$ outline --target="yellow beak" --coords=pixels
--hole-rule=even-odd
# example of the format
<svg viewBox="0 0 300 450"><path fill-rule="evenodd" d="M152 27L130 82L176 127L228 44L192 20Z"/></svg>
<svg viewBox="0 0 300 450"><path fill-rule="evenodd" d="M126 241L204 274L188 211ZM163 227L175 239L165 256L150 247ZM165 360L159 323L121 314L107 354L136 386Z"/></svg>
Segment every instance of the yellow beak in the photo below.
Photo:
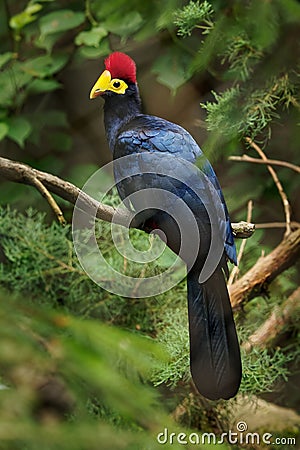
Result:
<svg viewBox="0 0 300 450"><path fill-rule="evenodd" d="M108 70L104 70L104 71L100 76L94 85L91 91L90 92L90 99L93 99L105 92L108 88L110 84L111 79L111 75L109 71Z"/></svg>

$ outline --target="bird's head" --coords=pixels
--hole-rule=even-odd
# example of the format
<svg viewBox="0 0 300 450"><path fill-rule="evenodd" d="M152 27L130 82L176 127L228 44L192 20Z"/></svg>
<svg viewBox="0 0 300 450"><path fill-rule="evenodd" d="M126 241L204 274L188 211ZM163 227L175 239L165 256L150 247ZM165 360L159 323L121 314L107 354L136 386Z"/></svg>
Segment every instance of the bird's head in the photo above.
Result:
<svg viewBox="0 0 300 450"><path fill-rule="evenodd" d="M134 61L126 54L119 52L114 52L105 59L105 69L100 76L94 85L90 93L90 99L93 99L101 95L107 94L111 95L115 94L120 95L124 95L131 85L136 85L136 66Z"/></svg>

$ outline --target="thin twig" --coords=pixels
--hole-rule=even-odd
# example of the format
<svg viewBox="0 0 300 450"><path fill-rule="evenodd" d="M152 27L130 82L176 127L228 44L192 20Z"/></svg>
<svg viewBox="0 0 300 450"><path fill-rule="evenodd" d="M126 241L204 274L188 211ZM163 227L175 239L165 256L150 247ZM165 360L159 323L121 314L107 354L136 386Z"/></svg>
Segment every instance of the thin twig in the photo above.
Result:
<svg viewBox="0 0 300 450"><path fill-rule="evenodd" d="M272 222L268 223L261 223L255 224L256 229L261 229L280 228L286 228L286 222ZM292 230L295 229L300 228L300 223L295 221L291 221L290 225Z"/></svg>
<svg viewBox="0 0 300 450"><path fill-rule="evenodd" d="M287 235L291 233L291 219L290 206L286 193L285 193L282 185L275 171L272 166L268 165L267 166L267 167L272 177L277 188L283 204L285 214L286 224L286 231L285 235ZM261 159L267 162L269 160L268 159L265 154L259 146L248 137L246 137L246 140L255 151L260 155Z"/></svg>
<svg viewBox="0 0 300 450"><path fill-rule="evenodd" d="M48 190L44 185L38 178L33 176L29 173L27 176L32 185L34 185L37 189L47 201L50 206L55 214L58 220L61 225L65 226L67 222L66 221L60 208L53 197Z"/></svg>
<svg viewBox="0 0 300 450"><path fill-rule="evenodd" d="M146 267L144 267L141 271L141 272L138 278L139 278L136 283L132 291L131 297L135 297L138 292L138 290L145 277Z"/></svg>
<svg viewBox="0 0 300 450"><path fill-rule="evenodd" d="M95 27L99 24L98 23L95 18L94 18L92 13L91 8L90 0L85 0L85 13L86 17L94 28Z"/></svg>
<svg viewBox="0 0 300 450"><path fill-rule="evenodd" d="M270 159L267 158L266 160L251 157L246 154L245 154L241 156L230 156L228 159L232 161L242 162L246 162L267 165L273 166L274 165L288 168L297 172L298 173L300 173L300 167L289 162L285 161Z"/></svg>
<svg viewBox="0 0 300 450"><path fill-rule="evenodd" d="M237 258L237 266L234 266L231 272L227 282L228 286L232 285L239 272L239 265L241 261L242 257L246 244L246 240L243 240L241 243ZM247 222L250 222L252 217L253 203L252 199L248 201L247 210Z"/></svg>

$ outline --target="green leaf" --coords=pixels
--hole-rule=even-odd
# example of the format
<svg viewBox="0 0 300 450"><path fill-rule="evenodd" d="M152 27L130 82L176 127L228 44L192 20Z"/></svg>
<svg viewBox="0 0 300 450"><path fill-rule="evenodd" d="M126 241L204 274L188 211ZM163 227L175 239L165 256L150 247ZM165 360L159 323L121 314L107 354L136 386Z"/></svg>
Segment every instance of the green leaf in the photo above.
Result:
<svg viewBox="0 0 300 450"><path fill-rule="evenodd" d="M1 68L9 61L15 57L15 53L11 52L7 52L0 55L0 68Z"/></svg>
<svg viewBox="0 0 300 450"><path fill-rule="evenodd" d="M120 17L120 15L113 15L105 22L105 26L107 29L109 31L123 37L127 37L133 34L140 28L144 21L141 15L137 11L133 11L123 16L125 17Z"/></svg>
<svg viewBox="0 0 300 450"><path fill-rule="evenodd" d="M32 76L40 78L44 78L52 75L62 69L67 62L69 56L65 54L57 54L52 56L48 55L40 56L27 61L23 64L22 69L25 73L29 73Z"/></svg>
<svg viewBox="0 0 300 450"><path fill-rule="evenodd" d="M55 90L59 88L61 88L61 84L58 81L50 79L35 79L29 84L27 89L29 93L34 94L36 94L46 92L50 92Z"/></svg>
<svg viewBox="0 0 300 450"><path fill-rule="evenodd" d="M29 135L31 131L32 128L30 123L25 118L21 117L16 117L9 119L7 122L9 129L7 135L21 147L23 148L24 147L24 143L26 139Z"/></svg>
<svg viewBox="0 0 300 450"><path fill-rule="evenodd" d="M39 22L40 30L43 35L48 35L69 30L75 28L80 25L85 21L85 17L84 13L80 12L75 12L71 10L62 10L53 12L46 15L41 18Z"/></svg>
<svg viewBox="0 0 300 450"><path fill-rule="evenodd" d="M9 130L9 128L7 124L3 122L0 122L0 141L6 136Z"/></svg>
<svg viewBox="0 0 300 450"><path fill-rule="evenodd" d="M91 30L82 32L78 34L75 40L76 45L84 45L94 47L98 47L102 39L107 36L108 32L104 27L98 26L100 27L93 27Z"/></svg>
<svg viewBox="0 0 300 450"><path fill-rule="evenodd" d="M36 20L37 18L36 13L42 9L42 6L38 3L34 3L36 4L29 4L24 11L16 15L12 16L9 22L10 27L15 30L20 30L26 26L28 24Z"/></svg>
<svg viewBox="0 0 300 450"><path fill-rule="evenodd" d="M187 54L182 52L175 48L172 48L166 53L157 59L153 66L152 70L157 76L159 82L170 89L173 93L190 78L189 71L187 70L187 66L190 58Z"/></svg>
<svg viewBox="0 0 300 450"><path fill-rule="evenodd" d="M102 56L106 55L111 52L110 51L109 41L107 39L103 40L98 48L94 47L83 46L78 49L79 54L88 59L98 58Z"/></svg>
<svg viewBox="0 0 300 450"><path fill-rule="evenodd" d="M31 81L32 77L30 74L23 72L22 67L23 63L17 61L13 61L13 63L7 68L0 72L0 101L1 107L16 106L21 99L22 95L22 89Z"/></svg>
<svg viewBox="0 0 300 450"><path fill-rule="evenodd" d="M59 33L55 33L47 35L41 34L41 33L36 37L35 42L36 47L43 49L44 49L49 53L50 53L53 47L58 40L62 36L64 32L57 32Z"/></svg>

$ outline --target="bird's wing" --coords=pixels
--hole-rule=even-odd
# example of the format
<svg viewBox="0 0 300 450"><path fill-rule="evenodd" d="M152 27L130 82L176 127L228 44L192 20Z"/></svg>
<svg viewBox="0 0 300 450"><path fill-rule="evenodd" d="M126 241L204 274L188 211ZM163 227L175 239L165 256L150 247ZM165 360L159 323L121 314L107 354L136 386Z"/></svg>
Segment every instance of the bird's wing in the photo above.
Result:
<svg viewBox="0 0 300 450"><path fill-rule="evenodd" d="M123 151L125 147L129 153L145 151L156 152L164 152L171 153L189 161L194 162L198 156L203 154L197 143L185 129L175 124L164 119L153 116L139 115L128 123L121 131L118 136L116 146L114 150L114 158L121 146Z"/></svg>
<svg viewBox="0 0 300 450"><path fill-rule="evenodd" d="M226 230L225 251L227 256L231 262L237 265L237 257L236 250L229 214L223 193L217 177L211 165L202 153L197 162L197 166L202 170L209 179L212 184L216 190L222 203L225 215L226 221Z"/></svg>
<svg viewBox="0 0 300 450"><path fill-rule="evenodd" d="M228 212L223 194L216 175L211 165L192 136L186 130L180 126L164 119L153 116L143 115L139 115L128 123L119 133L114 150L114 159L135 153L142 155L145 152L160 154L169 154L187 161L193 163L197 161L197 165L202 172L206 175L218 194L222 204L226 221L225 225L226 229L225 251L228 258L234 263L236 263L236 251L230 221ZM135 189L144 189L145 185L149 188L157 186L157 180L152 177L145 179L135 180ZM175 192L183 198L185 193L178 192L182 187L182 183L176 183L173 178L170 187L165 184L170 184L170 180L164 179L164 188L171 192ZM118 190L121 198L125 198L128 193L128 185L125 183L120 183ZM175 179L181 169L183 171L186 169L178 164L174 173ZM136 163L138 171L143 160L142 156ZM201 190L205 189L205 186L199 185Z"/></svg>

